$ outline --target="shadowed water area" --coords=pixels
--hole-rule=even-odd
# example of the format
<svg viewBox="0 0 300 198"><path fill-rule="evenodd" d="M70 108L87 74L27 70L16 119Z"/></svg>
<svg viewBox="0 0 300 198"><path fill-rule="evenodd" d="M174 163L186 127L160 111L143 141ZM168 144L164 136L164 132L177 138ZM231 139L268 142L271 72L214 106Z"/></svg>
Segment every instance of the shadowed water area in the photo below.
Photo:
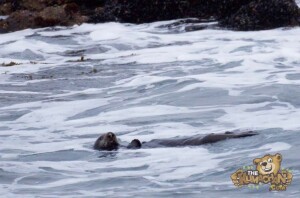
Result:
<svg viewBox="0 0 300 198"><path fill-rule="evenodd" d="M7 197L130 197L134 196L153 197L253 197L260 196L283 197L300 197L300 175L299 140L300 124L299 120L300 74L300 28L274 30L255 32L236 32L221 30L206 30L186 32L184 23L172 24L177 21L169 21L137 25L110 23L93 25L85 24L68 28L62 27L22 31L0 35L0 63L14 61L21 64L11 67L0 67L0 193ZM169 148L154 148L135 150L120 149L119 151L103 152L92 150L93 142L104 132L113 131L124 143L136 138L146 142L155 139L222 132L231 130L255 130L261 134L248 138L227 140L215 144L191 147ZM269 185L262 185L259 189L237 188L231 182L230 175L238 169L252 164L253 159L280 152L283 157L282 167L292 169L294 177L292 183L285 192L269 192Z"/></svg>

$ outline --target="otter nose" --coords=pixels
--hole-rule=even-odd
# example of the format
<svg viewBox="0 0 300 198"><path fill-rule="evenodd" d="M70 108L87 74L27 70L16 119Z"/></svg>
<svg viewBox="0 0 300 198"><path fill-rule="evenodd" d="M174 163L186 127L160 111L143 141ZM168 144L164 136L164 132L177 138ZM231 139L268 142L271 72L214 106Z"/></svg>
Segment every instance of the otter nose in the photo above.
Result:
<svg viewBox="0 0 300 198"><path fill-rule="evenodd" d="M107 134L108 138L111 138L109 139L113 138L113 134L114 133L110 132Z"/></svg>
<svg viewBox="0 0 300 198"><path fill-rule="evenodd" d="M267 162L264 162L260 165L265 166L267 165Z"/></svg>

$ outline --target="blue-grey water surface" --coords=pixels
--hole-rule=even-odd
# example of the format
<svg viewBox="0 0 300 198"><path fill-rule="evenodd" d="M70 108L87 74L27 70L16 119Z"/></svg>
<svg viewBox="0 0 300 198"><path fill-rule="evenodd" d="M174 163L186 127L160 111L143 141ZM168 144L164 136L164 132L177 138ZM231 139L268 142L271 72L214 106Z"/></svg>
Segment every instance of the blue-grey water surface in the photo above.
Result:
<svg viewBox="0 0 300 198"><path fill-rule="evenodd" d="M11 67L0 67L0 192L3 197L195 197L300 197L300 159L299 155L300 143L300 109L300 28L274 30L254 32L236 32L221 30L204 30L192 32L184 32L184 25L176 26L169 30L165 25L174 21L137 25L111 23L92 25L85 24L68 28L62 27L22 31L0 35L0 63L14 61L21 64ZM160 148L103 152L92 150L92 144L102 132L113 131L125 143L135 138L145 141L153 139L221 132L230 130L254 130L259 132L258 136L240 139L229 140L205 146L174 148ZM252 189L248 187L236 188L230 180L230 175L241 167L251 165L254 158L269 154L281 153L283 157L282 167L291 169L294 176L292 183L285 192L269 192L268 185L261 185L259 189ZM84 61L79 60L84 56Z"/></svg>

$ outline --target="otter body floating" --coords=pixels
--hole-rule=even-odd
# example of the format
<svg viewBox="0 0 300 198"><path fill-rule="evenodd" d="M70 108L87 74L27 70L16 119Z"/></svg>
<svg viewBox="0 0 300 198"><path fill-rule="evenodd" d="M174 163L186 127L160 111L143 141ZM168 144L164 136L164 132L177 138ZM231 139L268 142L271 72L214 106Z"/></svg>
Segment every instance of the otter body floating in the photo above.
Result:
<svg viewBox="0 0 300 198"><path fill-rule="evenodd" d="M127 146L120 145L117 139L115 134L111 132L101 135L96 141L94 145L94 149L99 150L116 150L120 147L125 147L129 149L149 148L164 147L172 147L195 146L199 146L199 145L215 143L223 140L230 139L248 137L258 135L258 133L251 131L248 131L239 133L228 132L216 134L211 134L203 136L204 135L198 135L190 137L175 138L167 139L156 139L146 142L141 143L140 140L136 139L132 140Z"/></svg>

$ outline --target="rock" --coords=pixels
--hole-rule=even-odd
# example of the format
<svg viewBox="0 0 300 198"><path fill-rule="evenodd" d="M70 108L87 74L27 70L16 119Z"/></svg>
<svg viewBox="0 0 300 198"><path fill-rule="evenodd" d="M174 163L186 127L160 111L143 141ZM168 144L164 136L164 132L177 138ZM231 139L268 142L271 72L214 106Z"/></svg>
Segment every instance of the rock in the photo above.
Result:
<svg viewBox="0 0 300 198"><path fill-rule="evenodd" d="M44 10L39 13L37 18L35 19L36 21L36 25L39 27L44 27L58 25L65 26L69 26L75 24L80 24L88 20L87 19L87 18L83 16L78 13L79 9L76 5L77 4L67 4L63 6L54 6L45 8Z"/></svg>
<svg viewBox="0 0 300 198"><path fill-rule="evenodd" d="M52 1L46 0L17 0L17 3L15 3L18 10L22 10L37 11L41 11L45 9L47 7L56 6L60 6L65 4L68 3L68 0L50 0Z"/></svg>
<svg viewBox="0 0 300 198"><path fill-rule="evenodd" d="M99 18L95 17L93 18L94 22L100 22L104 20L125 22L134 23L144 23L156 21L175 19L187 17L187 12L190 5L187 0L168 0L164 1L158 0L111 0L106 3L104 10L103 16L99 15Z"/></svg>
<svg viewBox="0 0 300 198"><path fill-rule="evenodd" d="M0 10L3 10L8 13L5 13L6 14L10 14L12 12L17 10L18 9L19 1L17 0L0 0ZM0 13L0 14L4 14L4 13Z"/></svg>
<svg viewBox="0 0 300 198"><path fill-rule="evenodd" d="M134 23L141 23L190 17L195 17L199 19L215 19L221 22L220 23L221 27L237 30L261 30L282 27L299 25L299 9L294 0L167 0L163 1L159 0L112 0L107 2L103 10L89 20L92 22L115 21Z"/></svg>
<svg viewBox="0 0 300 198"><path fill-rule="evenodd" d="M32 11L41 11L47 7L48 6L50 6L44 1L46 0L21 0L19 5L21 8L22 9Z"/></svg>
<svg viewBox="0 0 300 198"><path fill-rule="evenodd" d="M20 10L22 11L17 11L12 13L6 20L0 21L0 32L4 32L15 31L28 28L34 28L35 26L35 17L37 17L37 14L26 10Z"/></svg>
<svg viewBox="0 0 300 198"><path fill-rule="evenodd" d="M61 6L55 6L47 7L39 12L33 12L28 10L24 10L13 12L6 20L0 21L0 32L7 32L19 30L29 28L36 28L53 26L58 25L64 26L68 26L76 24L80 24L87 21L87 17L83 16L78 12L80 10L74 5L66 4Z"/></svg>
<svg viewBox="0 0 300 198"><path fill-rule="evenodd" d="M247 31L252 30L263 30L291 26L295 26L299 25L299 9L297 5L294 0L254 0L249 3L243 6L235 13L225 19L221 20L220 25L223 27L232 29L237 30Z"/></svg>
<svg viewBox="0 0 300 198"><path fill-rule="evenodd" d="M226 17L230 16L234 13L238 11L243 5L246 5L252 1L253 0L216 0L212 0L210 1L206 1L206 5L207 7L211 7L210 13L213 13L218 19L222 19ZM214 6L210 6L211 2L213 2Z"/></svg>
<svg viewBox="0 0 300 198"><path fill-rule="evenodd" d="M6 32L19 30L27 28L35 28L59 25L68 26L85 22L95 23L113 21L133 23L142 23L183 18L196 18L202 21L219 21L220 27L238 30L260 30L281 27L299 25L299 9L294 0L92 0L54 0L50 1L46 0L0 0L0 15L10 15L7 19L0 20L0 32ZM204 28L201 26L197 26L196 29Z"/></svg>
<svg viewBox="0 0 300 198"><path fill-rule="evenodd" d="M13 10L12 4L10 3L5 3L1 5L0 8L0 15L9 15Z"/></svg>
<svg viewBox="0 0 300 198"><path fill-rule="evenodd" d="M252 0L163 0L165 1L159 0L111 0L106 3L104 8L104 12L92 17L91 22L101 22L106 20L111 21L116 21L134 23L143 23L156 21L167 20L182 18L189 18L193 17L201 19L212 19L210 18L220 19L230 15L238 10L241 6L247 4Z"/></svg>
<svg viewBox="0 0 300 198"><path fill-rule="evenodd" d="M68 26L76 24L80 24L88 21L88 17L84 14L94 14L95 5L103 5L104 1L102 0L87 1L83 0L54 0L50 1L46 0L0 0L0 14L9 15L8 19L0 20L0 32L9 32L29 28L36 28L54 26L58 25L63 26Z"/></svg>

